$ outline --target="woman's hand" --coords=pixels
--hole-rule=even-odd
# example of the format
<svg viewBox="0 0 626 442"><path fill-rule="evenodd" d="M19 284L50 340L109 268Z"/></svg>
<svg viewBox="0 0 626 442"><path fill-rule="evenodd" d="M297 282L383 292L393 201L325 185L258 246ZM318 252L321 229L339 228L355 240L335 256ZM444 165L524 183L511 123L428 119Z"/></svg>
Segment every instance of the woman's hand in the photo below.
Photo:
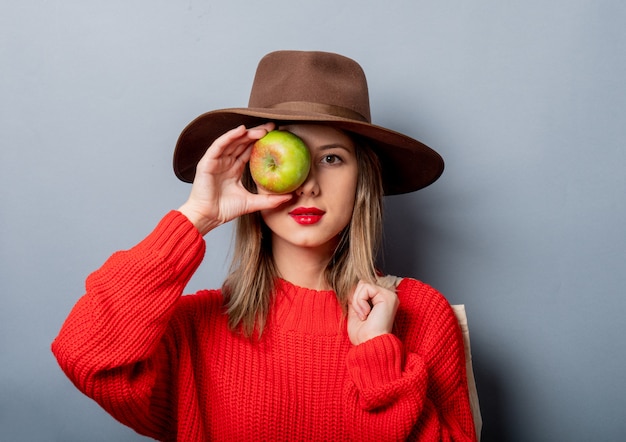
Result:
<svg viewBox="0 0 626 442"><path fill-rule="evenodd" d="M192 188L188 199L179 209L198 229L203 235L218 226L247 213L276 207L292 198L292 194L282 195L259 195L251 193L242 185L241 178L246 164L250 159L252 144L274 128L274 123L268 123L248 130L243 125L227 132L215 140L198 163Z"/></svg>
<svg viewBox="0 0 626 442"><path fill-rule="evenodd" d="M399 304L398 296L395 292L376 285L367 283L360 281L356 288L351 302L349 306L347 326L348 334L351 341L354 345L358 345L368 340L378 336L392 332L395 317Z"/></svg>

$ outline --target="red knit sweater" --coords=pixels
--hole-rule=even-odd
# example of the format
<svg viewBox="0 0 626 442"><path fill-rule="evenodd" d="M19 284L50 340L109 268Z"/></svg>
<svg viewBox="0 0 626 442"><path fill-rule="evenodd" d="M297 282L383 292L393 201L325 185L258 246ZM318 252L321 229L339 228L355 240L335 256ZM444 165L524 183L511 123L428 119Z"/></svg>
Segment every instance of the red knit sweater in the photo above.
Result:
<svg viewBox="0 0 626 442"><path fill-rule="evenodd" d="M86 280L87 293L77 302L51 347L60 365L77 387L122 422L142 434L161 440L195 441L214 440L425 440L476 440L469 403L461 333L449 304L437 291L420 282L405 278L398 287L400 302L394 334L383 335L354 347L349 340L335 292L309 290L279 279L275 292L275 301L261 339L248 339L229 329L220 290L201 291L189 297L180 294L204 256L205 241L181 213L170 212L147 238L128 251L117 252Z"/></svg>

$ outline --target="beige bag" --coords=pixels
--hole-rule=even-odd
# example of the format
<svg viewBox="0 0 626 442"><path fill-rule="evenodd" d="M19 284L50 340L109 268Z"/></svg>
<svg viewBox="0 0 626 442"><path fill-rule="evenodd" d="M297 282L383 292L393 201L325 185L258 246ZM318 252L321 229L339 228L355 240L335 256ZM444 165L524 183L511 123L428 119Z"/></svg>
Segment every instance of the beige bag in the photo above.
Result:
<svg viewBox="0 0 626 442"><path fill-rule="evenodd" d="M453 305L451 306L456 316L462 331L465 353L466 370L470 404L473 416L477 438L479 441L482 427L482 420L473 370L468 323L466 315L465 307L462 303L461 305Z"/></svg>

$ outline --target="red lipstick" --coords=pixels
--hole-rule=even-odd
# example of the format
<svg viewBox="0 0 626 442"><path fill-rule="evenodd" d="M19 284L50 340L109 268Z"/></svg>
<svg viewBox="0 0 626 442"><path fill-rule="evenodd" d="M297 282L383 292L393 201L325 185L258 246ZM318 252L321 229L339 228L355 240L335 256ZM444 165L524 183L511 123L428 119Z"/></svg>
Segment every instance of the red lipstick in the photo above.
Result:
<svg viewBox="0 0 626 442"><path fill-rule="evenodd" d="M308 208L303 207L299 207L289 212L289 215L298 223L302 225L311 225L319 222L325 213L323 210L314 207Z"/></svg>

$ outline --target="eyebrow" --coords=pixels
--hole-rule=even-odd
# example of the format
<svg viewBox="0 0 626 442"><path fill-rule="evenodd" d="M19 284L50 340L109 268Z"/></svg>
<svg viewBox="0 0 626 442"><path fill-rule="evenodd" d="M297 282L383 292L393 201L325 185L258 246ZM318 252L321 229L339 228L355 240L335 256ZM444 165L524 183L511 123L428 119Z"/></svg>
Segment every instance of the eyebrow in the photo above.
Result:
<svg viewBox="0 0 626 442"><path fill-rule="evenodd" d="M319 146L316 150L320 151L324 151L333 149L338 148L346 151L350 153L354 153L354 149L350 149L350 148L342 144L336 143L332 143L334 144L330 144Z"/></svg>

